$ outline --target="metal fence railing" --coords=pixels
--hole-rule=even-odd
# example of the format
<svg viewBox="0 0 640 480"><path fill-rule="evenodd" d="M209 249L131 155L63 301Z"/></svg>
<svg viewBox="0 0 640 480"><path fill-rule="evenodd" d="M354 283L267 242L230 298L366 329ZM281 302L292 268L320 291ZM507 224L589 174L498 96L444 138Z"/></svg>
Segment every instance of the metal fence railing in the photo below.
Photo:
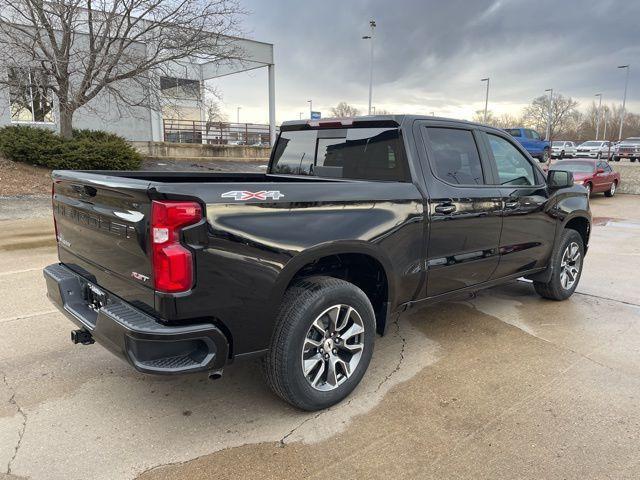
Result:
<svg viewBox="0 0 640 480"><path fill-rule="evenodd" d="M265 124L238 123L197 121L178 119L163 119L163 137L165 142L228 145L243 145L270 146L269 125Z"/></svg>

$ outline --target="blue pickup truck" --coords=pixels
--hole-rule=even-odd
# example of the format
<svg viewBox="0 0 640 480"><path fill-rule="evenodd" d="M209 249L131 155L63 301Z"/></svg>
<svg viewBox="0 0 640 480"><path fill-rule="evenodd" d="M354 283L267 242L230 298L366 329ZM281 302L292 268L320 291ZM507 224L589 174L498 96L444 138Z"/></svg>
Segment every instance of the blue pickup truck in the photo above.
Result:
<svg viewBox="0 0 640 480"><path fill-rule="evenodd" d="M547 162L550 157L550 142L541 139L540 135L534 130L517 126L516 128L506 128L505 131L515 138L529 153L532 157L536 158L541 162Z"/></svg>

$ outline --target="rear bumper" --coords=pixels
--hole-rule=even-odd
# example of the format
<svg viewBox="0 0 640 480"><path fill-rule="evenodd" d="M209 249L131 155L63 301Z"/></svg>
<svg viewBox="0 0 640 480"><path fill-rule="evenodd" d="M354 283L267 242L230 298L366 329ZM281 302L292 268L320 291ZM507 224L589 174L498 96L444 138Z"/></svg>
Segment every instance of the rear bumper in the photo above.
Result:
<svg viewBox="0 0 640 480"><path fill-rule="evenodd" d="M103 292L105 300L99 308L91 305L87 298L90 287L101 290L99 286L94 285L62 264L53 264L44 269L48 297L57 308L79 327L89 332L95 340L116 355L124 359L140 372L155 374L175 374L222 369L228 357L228 343L224 334L214 324L198 324L182 326L168 326L160 324L151 316L139 310L108 292Z"/></svg>

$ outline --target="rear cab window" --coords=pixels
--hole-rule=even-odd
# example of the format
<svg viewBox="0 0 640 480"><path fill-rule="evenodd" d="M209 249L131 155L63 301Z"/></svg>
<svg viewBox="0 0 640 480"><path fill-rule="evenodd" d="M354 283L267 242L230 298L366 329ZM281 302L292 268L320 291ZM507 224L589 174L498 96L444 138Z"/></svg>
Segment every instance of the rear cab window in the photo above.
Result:
<svg viewBox="0 0 640 480"><path fill-rule="evenodd" d="M277 174L306 175L327 178L337 178L361 180L410 182L410 176L399 128L338 128L334 129L300 130L282 131L275 148L270 173Z"/></svg>
<svg viewBox="0 0 640 480"><path fill-rule="evenodd" d="M511 135L515 137L519 137L521 136L521 132L520 129L505 129L506 132Z"/></svg>

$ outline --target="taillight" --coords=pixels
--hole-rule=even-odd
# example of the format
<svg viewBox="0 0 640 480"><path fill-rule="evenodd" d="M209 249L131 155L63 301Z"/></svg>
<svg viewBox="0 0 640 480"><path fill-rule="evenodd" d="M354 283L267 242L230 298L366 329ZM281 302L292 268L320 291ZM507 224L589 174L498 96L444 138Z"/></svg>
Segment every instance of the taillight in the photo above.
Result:
<svg viewBox="0 0 640 480"><path fill-rule="evenodd" d="M180 230L184 227L195 223L201 220L202 214L200 204L193 202L171 201L153 201L151 215L151 230L152 260L154 276L154 288L159 291L170 293L182 292L191 288L193 284L193 260L191 252L180 243Z"/></svg>
<svg viewBox="0 0 640 480"><path fill-rule="evenodd" d="M52 182L51 193L51 197L52 211L54 227L55 235L56 242L58 242L58 233L57 224L55 216L55 207L54 203L55 187L55 182Z"/></svg>

